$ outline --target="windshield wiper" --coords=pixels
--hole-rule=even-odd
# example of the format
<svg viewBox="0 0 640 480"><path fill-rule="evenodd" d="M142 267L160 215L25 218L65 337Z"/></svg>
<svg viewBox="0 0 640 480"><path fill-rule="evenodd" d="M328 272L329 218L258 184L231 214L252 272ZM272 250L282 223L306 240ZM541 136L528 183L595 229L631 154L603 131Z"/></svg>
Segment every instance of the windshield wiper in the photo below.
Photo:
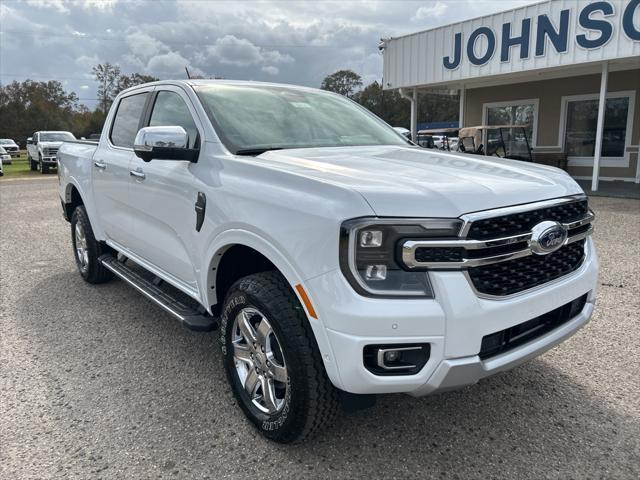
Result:
<svg viewBox="0 0 640 480"><path fill-rule="evenodd" d="M268 151L281 150L285 149L283 148L285 147L267 147L263 148L257 148L241 149L236 151L235 154L238 155L255 156L259 155Z"/></svg>

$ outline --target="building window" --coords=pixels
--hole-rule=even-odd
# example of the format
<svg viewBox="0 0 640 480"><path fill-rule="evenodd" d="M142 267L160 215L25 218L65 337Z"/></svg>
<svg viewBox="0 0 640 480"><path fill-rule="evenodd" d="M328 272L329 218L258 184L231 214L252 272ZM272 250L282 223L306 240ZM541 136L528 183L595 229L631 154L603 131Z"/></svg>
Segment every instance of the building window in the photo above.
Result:
<svg viewBox="0 0 640 480"><path fill-rule="evenodd" d="M566 125L565 146L568 157L593 157L595 153L595 144L599 98L590 99L568 100L566 110ZM628 96L621 97L607 98L605 106L605 116L601 157L624 157L626 144L630 100Z"/></svg>
<svg viewBox="0 0 640 480"><path fill-rule="evenodd" d="M502 125L524 125L528 141L532 147L536 145L536 131L538 107L538 99L532 99L530 100L522 100L506 102L484 104L484 123L491 126Z"/></svg>

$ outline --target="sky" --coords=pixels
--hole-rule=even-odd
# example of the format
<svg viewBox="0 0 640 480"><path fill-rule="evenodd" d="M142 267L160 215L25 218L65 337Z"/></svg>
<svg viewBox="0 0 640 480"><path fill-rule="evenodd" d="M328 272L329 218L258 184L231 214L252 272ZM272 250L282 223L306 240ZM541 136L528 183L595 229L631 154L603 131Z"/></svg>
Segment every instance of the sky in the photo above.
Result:
<svg viewBox="0 0 640 480"><path fill-rule="evenodd" d="M92 66L106 62L118 64L123 72L148 74L164 79L185 79L185 65L191 73L209 77L280 82L318 87L325 76L340 69L350 69L361 75L366 85L382 76L382 58L377 48L380 38L401 35L484 15L526 4L533 0L209 0L0 0L0 83L5 84L15 80L60 80L67 90L76 92L81 102L94 108L97 85L91 73Z"/></svg>

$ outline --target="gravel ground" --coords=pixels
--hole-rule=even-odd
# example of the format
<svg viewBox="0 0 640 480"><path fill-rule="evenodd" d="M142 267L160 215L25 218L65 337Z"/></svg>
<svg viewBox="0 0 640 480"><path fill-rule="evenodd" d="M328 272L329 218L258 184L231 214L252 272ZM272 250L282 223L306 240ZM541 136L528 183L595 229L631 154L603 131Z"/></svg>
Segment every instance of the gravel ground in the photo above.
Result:
<svg viewBox="0 0 640 480"><path fill-rule="evenodd" d="M638 315L640 304L640 201L596 198L591 202L598 216L595 236L602 262L598 306L592 322L565 343L532 362L460 391L419 399L398 395L381 397L374 409L340 416L334 427L303 445L279 446L262 439L242 417L224 377L214 335L185 331L173 319L119 281L96 287L83 283L73 263L68 224L62 219L54 178L3 183L0 187L0 479L44 478L326 478L637 478L640 470L640 357Z"/></svg>

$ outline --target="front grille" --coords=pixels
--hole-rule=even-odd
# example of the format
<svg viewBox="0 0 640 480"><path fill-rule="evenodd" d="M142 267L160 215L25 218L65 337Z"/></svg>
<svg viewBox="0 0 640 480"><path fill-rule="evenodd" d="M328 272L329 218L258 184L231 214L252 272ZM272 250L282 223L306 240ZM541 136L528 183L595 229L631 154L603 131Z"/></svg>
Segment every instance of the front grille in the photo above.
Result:
<svg viewBox="0 0 640 480"><path fill-rule="evenodd" d="M476 290L484 295L501 296L517 293L546 283L559 278L576 270L583 263L585 239L580 241L569 244L554 252L545 256L533 255L509 261L471 268L468 270L469 276Z"/></svg>
<svg viewBox="0 0 640 480"><path fill-rule="evenodd" d="M459 262L464 258L465 250L464 248L456 247L426 248L416 248L415 257L416 260L422 262Z"/></svg>
<svg viewBox="0 0 640 480"><path fill-rule="evenodd" d="M529 232L534 225L546 220L556 221L562 223L569 223L584 218L588 213L588 205L587 200L573 202L540 209L516 213L475 221L471 226L466 238L477 240L484 240L495 238L506 237Z"/></svg>
<svg viewBox="0 0 640 480"><path fill-rule="evenodd" d="M58 148L56 147L49 147L44 149L44 154L47 155L52 156L56 154L58 150Z"/></svg>
<svg viewBox="0 0 640 480"><path fill-rule="evenodd" d="M583 309L587 300L587 294L586 294L560 307L538 317L515 326L483 337L479 354L480 358L484 360L508 351L542 336L567 322L578 315Z"/></svg>

